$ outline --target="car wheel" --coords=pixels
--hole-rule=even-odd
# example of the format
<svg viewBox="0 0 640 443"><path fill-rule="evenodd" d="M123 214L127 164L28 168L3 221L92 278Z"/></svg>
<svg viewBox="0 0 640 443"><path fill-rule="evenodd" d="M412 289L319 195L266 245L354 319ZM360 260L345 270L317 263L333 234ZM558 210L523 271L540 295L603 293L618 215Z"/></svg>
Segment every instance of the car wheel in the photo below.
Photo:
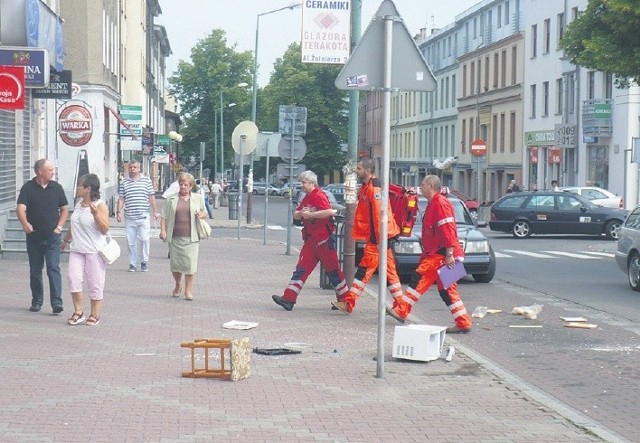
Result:
<svg viewBox="0 0 640 443"><path fill-rule="evenodd" d="M272 196L274 196L278 194L277 191L273 191L269 194Z"/></svg>
<svg viewBox="0 0 640 443"><path fill-rule="evenodd" d="M640 257L636 252L630 258L628 262L628 278L629 284L632 290L636 291L640 291Z"/></svg>
<svg viewBox="0 0 640 443"><path fill-rule="evenodd" d="M523 220L517 220L512 226L511 230L514 237L519 238L525 238L529 237L532 233L531 225L527 221Z"/></svg>
<svg viewBox="0 0 640 443"><path fill-rule="evenodd" d="M258 191L254 189L252 192L253 195L258 195Z"/></svg>
<svg viewBox="0 0 640 443"><path fill-rule="evenodd" d="M488 271L486 274L472 274L472 276L476 282L481 283L489 283L494 278L496 270L496 263L494 254L492 252L492 260L490 263Z"/></svg>
<svg viewBox="0 0 640 443"><path fill-rule="evenodd" d="M622 223L622 221L618 220L611 220L606 224L604 232L607 238L611 240L618 240Z"/></svg>
<svg viewBox="0 0 640 443"><path fill-rule="evenodd" d="M478 219L478 213L477 209L470 209L469 211L471 216L476 220Z"/></svg>

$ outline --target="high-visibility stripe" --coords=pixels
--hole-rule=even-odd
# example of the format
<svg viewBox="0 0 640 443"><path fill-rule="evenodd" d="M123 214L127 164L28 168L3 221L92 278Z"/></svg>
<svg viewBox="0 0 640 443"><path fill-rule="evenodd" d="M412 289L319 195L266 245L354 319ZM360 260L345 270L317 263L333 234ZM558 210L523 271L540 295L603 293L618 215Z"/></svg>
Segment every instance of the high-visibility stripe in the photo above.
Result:
<svg viewBox="0 0 640 443"><path fill-rule="evenodd" d="M447 217L436 222L436 226L441 226L447 223L454 223L454 218L452 217Z"/></svg>
<svg viewBox="0 0 640 443"><path fill-rule="evenodd" d="M340 282L340 283L336 288L336 294L341 295L342 295L348 292L349 289L345 281L344 280Z"/></svg>
<svg viewBox="0 0 640 443"><path fill-rule="evenodd" d="M448 306L451 311L452 311L456 308L461 306L464 307L463 301L459 300Z"/></svg>
<svg viewBox="0 0 640 443"><path fill-rule="evenodd" d="M454 312L452 311L453 318L455 319L459 317L467 314L467 313L466 309L464 309L457 312Z"/></svg>
<svg viewBox="0 0 640 443"><path fill-rule="evenodd" d="M301 281L297 281L295 282L291 282L286 288L298 294L301 292Z"/></svg>

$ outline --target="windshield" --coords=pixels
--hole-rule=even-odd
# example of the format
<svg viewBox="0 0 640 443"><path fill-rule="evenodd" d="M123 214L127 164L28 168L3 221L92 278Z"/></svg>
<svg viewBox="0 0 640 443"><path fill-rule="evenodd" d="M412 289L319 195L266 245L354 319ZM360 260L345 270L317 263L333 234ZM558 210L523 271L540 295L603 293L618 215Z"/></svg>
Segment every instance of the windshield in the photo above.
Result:
<svg viewBox="0 0 640 443"><path fill-rule="evenodd" d="M474 225L473 219L463 203L460 199L456 198L448 198L453 207L455 214L456 223L459 225ZM428 204L428 200L424 198L420 198L418 202L419 213L418 218L416 224L421 224L424 213Z"/></svg>

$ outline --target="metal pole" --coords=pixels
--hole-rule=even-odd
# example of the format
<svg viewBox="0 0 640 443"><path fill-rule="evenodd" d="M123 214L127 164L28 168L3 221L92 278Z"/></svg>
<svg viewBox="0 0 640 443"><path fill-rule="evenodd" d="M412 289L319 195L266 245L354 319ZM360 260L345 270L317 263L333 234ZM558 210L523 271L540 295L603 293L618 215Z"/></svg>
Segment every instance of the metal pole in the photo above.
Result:
<svg viewBox="0 0 640 443"><path fill-rule="evenodd" d="M291 146L290 159L289 190L290 194L289 196L287 234L287 240L286 255L291 255L291 232L293 224L292 213L293 215L293 207L294 189L293 185L294 165L294 145L295 141L294 137L295 131L295 113L293 113L291 128Z"/></svg>
<svg viewBox="0 0 640 443"><path fill-rule="evenodd" d="M265 175L267 183L267 190L265 193L264 216L263 227L263 245L266 245L267 241L267 230L268 210L268 206L269 194L268 190L269 182L269 160L270 158L269 153L269 149L270 137L266 143L266 164Z"/></svg>
<svg viewBox="0 0 640 443"><path fill-rule="evenodd" d="M219 93L220 97L220 136L221 158L221 176L223 180L225 179L224 158L224 134L223 111L223 94L221 89Z"/></svg>
<svg viewBox="0 0 640 443"><path fill-rule="evenodd" d="M237 210L237 239L240 240L241 211L242 202L243 184L243 158L244 148L247 136L243 134L240 137L240 151L238 155L239 157L239 174L238 181L239 185L238 187Z"/></svg>
<svg viewBox="0 0 640 443"><path fill-rule="evenodd" d="M381 179L382 183L382 208L380 233L378 277L379 281L378 302L378 326L377 365L376 378L384 378L385 321L385 310L387 286L388 212L388 204L390 153L391 91L392 54L393 32L393 23L396 17L384 16L384 23L385 46L384 53L384 76L383 85L384 95L383 118L383 135Z"/></svg>
<svg viewBox="0 0 640 443"><path fill-rule="evenodd" d="M214 110L214 170L213 168L214 174L214 182L217 178L218 170L218 144L217 131L218 127L217 118L217 110Z"/></svg>

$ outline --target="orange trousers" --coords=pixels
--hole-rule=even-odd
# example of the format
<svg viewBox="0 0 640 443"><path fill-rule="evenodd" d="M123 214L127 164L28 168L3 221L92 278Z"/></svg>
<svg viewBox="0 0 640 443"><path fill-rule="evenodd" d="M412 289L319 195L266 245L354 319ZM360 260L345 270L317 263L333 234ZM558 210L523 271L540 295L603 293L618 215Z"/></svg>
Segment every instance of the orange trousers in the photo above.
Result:
<svg viewBox="0 0 640 443"><path fill-rule="evenodd" d="M412 280L402 296L395 299L394 308L402 318L406 318L410 313L412 308L429 289L433 284L437 282L438 290L441 297L449 309L457 326L462 329L468 329L472 327L473 322L464 305L457 290L457 283L453 284L446 289L444 289L440 280L439 281L437 270L445 265L445 257L439 254L424 258L420 263Z"/></svg>
<svg viewBox="0 0 640 443"><path fill-rule="evenodd" d="M351 312L355 306L357 298L362 294L368 282L379 267L379 260L378 245L367 242L364 249L363 255L357 268L351 288L347 294L340 300L347 303L349 312ZM393 249L393 242L396 240L389 240L389 247L387 251L387 286L393 298L397 297L402 295L402 288L396 268L396 264L395 255Z"/></svg>

